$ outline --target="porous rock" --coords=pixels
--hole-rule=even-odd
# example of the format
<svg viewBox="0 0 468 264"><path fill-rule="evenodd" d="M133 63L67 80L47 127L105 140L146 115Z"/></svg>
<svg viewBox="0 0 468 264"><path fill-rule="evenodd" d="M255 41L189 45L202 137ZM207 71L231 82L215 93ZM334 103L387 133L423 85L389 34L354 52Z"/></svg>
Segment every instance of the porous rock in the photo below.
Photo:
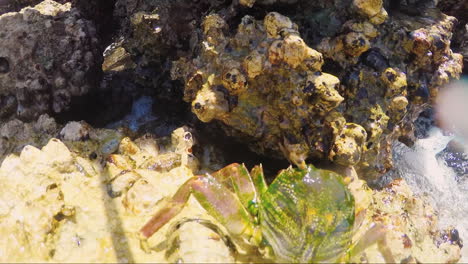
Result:
<svg viewBox="0 0 468 264"><path fill-rule="evenodd" d="M7 13L0 16L0 97L1 119L16 117L23 120L32 120L44 113L54 114L62 112L68 109L74 97L82 96L94 89L99 78L100 57L95 29L92 23L81 16L78 10L71 8L70 3L62 5L51 0L47 0L33 7L26 7L19 12Z"/></svg>

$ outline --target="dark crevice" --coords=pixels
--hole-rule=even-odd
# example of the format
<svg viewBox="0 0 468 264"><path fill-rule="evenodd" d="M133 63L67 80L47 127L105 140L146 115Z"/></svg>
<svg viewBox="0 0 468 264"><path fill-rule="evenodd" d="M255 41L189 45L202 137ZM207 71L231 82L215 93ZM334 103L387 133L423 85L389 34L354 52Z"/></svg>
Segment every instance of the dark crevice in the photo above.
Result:
<svg viewBox="0 0 468 264"><path fill-rule="evenodd" d="M9 72L10 70L10 66L9 61L8 59L4 57L0 57L0 74L5 74Z"/></svg>
<svg viewBox="0 0 468 264"><path fill-rule="evenodd" d="M325 58L324 63L324 64L322 67L322 72L325 72L336 76L340 76L343 71L344 73L344 70L340 65L339 63L331 59Z"/></svg>
<svg viewBox="0 0 468 264"><path fill-rule="evenodd" d="M232 163L243 163L250 169L257 165L262 164L262 165L267 181L271 182L280 170L287 168L290 164L287 160L279 158L274 158L256 153L249 148L246 142L250 140L242 140L229 136L222 132L220 125L215 122L211 123L207 123L197 122L195 127L196 131L195 137L196 137L198 144L194 149L195 153L200 150L200 146L212 145L217 149L221 150L225 164L223 165L228 165ZM283 155L276 155L279 157Z"/></svg>

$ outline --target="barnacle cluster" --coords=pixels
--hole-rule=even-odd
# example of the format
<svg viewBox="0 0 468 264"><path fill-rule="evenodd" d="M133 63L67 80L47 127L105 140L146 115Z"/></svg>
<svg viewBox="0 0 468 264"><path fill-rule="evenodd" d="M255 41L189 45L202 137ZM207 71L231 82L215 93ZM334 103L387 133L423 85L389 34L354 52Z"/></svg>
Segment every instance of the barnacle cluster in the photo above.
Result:
<svg viewBox="0 0 468 264"><path fill-rule="evenodd" d="M452 52L449 46L454 19L435 10L429 9L419 17L411 17L405 14L395 14L389 19L381 1L353 1L353 8L361 18L347 20L333 36L322 38L314 48L309 47L299 33L299 27L287 17L275 12L268 13L261 22L248 15L243 17L236 30L230 29L226 21L218 13L205 16L202 26L203 38L199 43L199 52L195 58L183 57L172 64L172 78L185 81L184 100L191 103L192 110L202 122L221 121L227 133L252 143L252 149L258 152L276 155L280 152L293 163L301 165L307 158L329 160L342 165L357 165L365 177L372 178L392 168L391 144L396 138L411 143L412 123L417 116L437 94L438 89L452 78L457 78L461 72L462 56Z"/></svg>
<svg viewBox="0 0 468 264"><path fill-rule="evenodd" d="M440 88L449 82L450 78L458 78L462 69L462 55L451 52L450 45L451 32L456 21L453 17L447 16L434 9L428 9L419 17L415 17L402 13L395 13L389 20L378 27L367 22L361 23L351 22L343 27L343 32L333 38L325 38L316 48L323 53L325 57L338 63L343 68L337 73L343 85L343 92L346 98L346 108L343 114L349 121L357 123L364 127L367 133L367 137L363 145L366 150L362 157L360 166L364 175L370 178L385 172L392 167L391 153L391 143L398 139L407 144L414 142L413 122L422 110L435 99ZM355 55L349 53L354 49L347 43L348 36L357 32L362 36L354 42L363 44Z"/></svg>
<svg viewBox="0 0 468 264"><path fill-rule="evenodd" d="M173 64L172 77L185 80L184 100L191 102L193 112L204 122L220 120L229 126L261 142L258 149L262 152L266 150L283 151L286 157L300 165L310 153L323 157L333 142L326 125L317 121L322 120L344 100L338 91L340 82L337 77L321 71L323 60L322 54L309 47L299 35L297 26L288 18L274 12L268 14L263 21L259 21L250 16L243 17L235 36L229 37L226 23L217 13L206 17L203 24L204 39L201 43L200 57L192 61L183 58ZM343 118L335 112L334 119ZM346 122L336 132L341 133ZM360 152L356 148L351 151ZM341 152L334 155L340 156Z"/></svg>

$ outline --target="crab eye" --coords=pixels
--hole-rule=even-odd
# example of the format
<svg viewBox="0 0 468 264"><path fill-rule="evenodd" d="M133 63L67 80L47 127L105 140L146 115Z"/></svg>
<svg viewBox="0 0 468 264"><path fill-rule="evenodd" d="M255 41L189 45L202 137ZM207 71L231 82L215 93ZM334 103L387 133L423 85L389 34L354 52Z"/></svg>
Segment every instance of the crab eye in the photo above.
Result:
<svg viewBox="0 0 468 264"><path fill-rule="evenodd" d="M194 108L197 110L200 110L202 106L201 105L201 104L197 102L197 103L194 104Z"/></svg>

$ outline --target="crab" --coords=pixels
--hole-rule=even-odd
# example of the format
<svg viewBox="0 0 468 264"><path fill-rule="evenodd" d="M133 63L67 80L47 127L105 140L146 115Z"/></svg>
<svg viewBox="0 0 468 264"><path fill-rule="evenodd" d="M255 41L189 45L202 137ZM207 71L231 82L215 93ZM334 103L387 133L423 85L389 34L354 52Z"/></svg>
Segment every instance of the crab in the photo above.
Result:
<svg viewBox="0 0 468 264"><path fill-rule="evenodd" d="M290 167L281 171L268 188L261 165L256 166L250 171L242 164L232 164L212 174L195 176L186 181L178 190L139 231L141 238L144 242L182 210L192 193L205 210L217 220L226 230L233 242L245 252L255 249L265 258L278 262L296 263L323 262L346 262L367 247L377 242L386 262L394 262L390 252L382 238L386 228L378 225L372 227L355 243L352 238L360 217L355 212L355 201L342 176L332 171L318 169L311 165L306 165L303 169ZM345 170L348 178L357 176L352 167Z"/></svg>

